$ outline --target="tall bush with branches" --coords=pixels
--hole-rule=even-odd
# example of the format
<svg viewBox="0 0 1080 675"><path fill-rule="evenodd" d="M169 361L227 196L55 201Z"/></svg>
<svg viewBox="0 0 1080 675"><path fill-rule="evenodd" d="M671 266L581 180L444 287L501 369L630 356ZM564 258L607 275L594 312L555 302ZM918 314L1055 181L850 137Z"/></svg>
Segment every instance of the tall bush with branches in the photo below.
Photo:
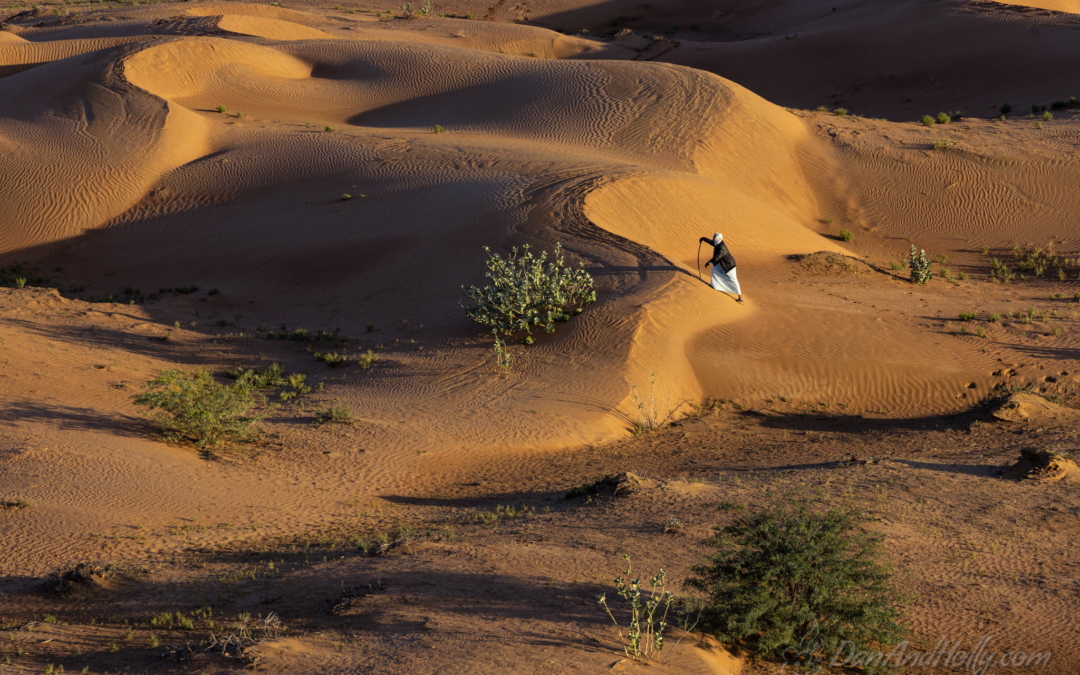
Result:
<svg viewBox="0 0 1080 675"><path fill-rule="evenodd" d="M487 248L486 275L491 284L482 287L464 286L469 303L463 303L468 317L490 329L494 335L497 355L502 344L500 336L507 336L520 332L531 333L533 328L542 327L548 333L554 332L556 323L565 322L596 300L594 280L581 264L575 268L566 263L561 247L558 243L553 252L543 251L535 255L528 245L512 248L510 255L503 257Z"/></svg>

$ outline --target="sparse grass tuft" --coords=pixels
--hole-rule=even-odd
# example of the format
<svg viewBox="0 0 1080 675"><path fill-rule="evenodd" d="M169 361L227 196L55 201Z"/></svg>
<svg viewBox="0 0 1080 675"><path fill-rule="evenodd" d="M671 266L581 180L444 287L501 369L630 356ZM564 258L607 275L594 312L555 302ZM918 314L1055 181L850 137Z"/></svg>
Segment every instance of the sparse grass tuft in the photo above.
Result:
<svg viewBox="0 0 1080 675"><path fill-rule="evenodd" d="M327 409L315 411L315 421L316 425L320 425L328 423L343 424L352 424L354 419L350 410L343 406L335 406Z"/></svg>

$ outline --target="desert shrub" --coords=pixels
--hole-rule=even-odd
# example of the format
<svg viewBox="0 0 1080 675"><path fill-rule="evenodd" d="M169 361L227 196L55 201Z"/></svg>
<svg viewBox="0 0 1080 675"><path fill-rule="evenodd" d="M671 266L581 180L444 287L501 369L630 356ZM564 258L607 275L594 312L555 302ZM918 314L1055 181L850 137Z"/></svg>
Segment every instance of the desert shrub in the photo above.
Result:
<svg viewBox="0 0 1080 675"><path fill-rule="evenodd" d="M326 423L347 424L352 424L354 420L350 410L343 406L335 406L330 408L316 411L315 416L315 421L316 425L321 425Z"/></svg>
<svg viewBox="0 0 1080 675"><path fill-rule="evenodd" d="M999 259L993 258L991 261L991 280L997 282L1007 282L1012 280L1016 275L1010 267Z"/></svg>
<svg viewBox="0 0 1080 675"><path fill-rule="evenodd" d="M996 322L1000 320L1002 318L1000 313L991 313L988 317L988 321L992 322Z"/></svg>
<svg viewBox="0 0 1080 675"><path fill-rule="evenodd" d="M431 5L430 0L425 0L425 2L417 8L414 9L411 2L408 2L400 6L402 18L411 19L426 17L430 13Z"/></svg>
<svg viewBox="0 0 1080 675"><path fill-rule="evenodd" d="M902 598L888 587L894 571L882 561L880 537L859 528L869 520L859 512L839 508L815 513L805 500L738 516L731 524L717 529L717 535L708 543L716 549L707 563L692 568L695 575L686 584L704 593L701 621L723 639L740 642L755 653L776 657L811 635L821 653L812 656L820 658L846 647L858 651L898 643L906 631L897 621L899 614L895 606Z"/></svg>
<svg viewBox="0 0 1080 675"><path fill-rule="evenodd" d="M606 594L598 595L598 601L618 629L626 655L634 659L650 658L664 649L664 631L667 626L667 617L675 601L673 593L665 589L666 572L662 568L644 584L641 579L633 576L633 570L629 555L624 555L627 565L626 569L613 580L617 594L628 603L625 627L618 621L608 602Z"/></svg>
<svg viewBox="0 0 1080 675"><path fill-rule="evenodd" d="M939 112L934 121L938 124L947 124L952 121L952 117L947 113Z"/></svg>
<svg viewBox="0 0 1080 675"><path fill-rule="evenodd" d="M932 273L930 268L931 264L927 258L925 250L917 250L915 246L911 245L909 256L909 264L912 282L919 285L924 285L930 280Z"/></svg>
<svg viewBox="0 0 1080 675"><path fill-rule="evenodd" d="M923 126L932 127L935 123L935 119L929 115L925 115L921 118L920 122Z"/></svg>
<svg viewBox="0 0 1080 675"><path fill-rule="evenodd" d="M223 114L227 112L227 108L223 105L217 105L215 109L217 113Z"/></svg>
<svg viewBox="0 0 1080 675"><path fill-rule="evenodd" d="M544 251L535 256L527 245L520 250L515 246L506 258L483 248L488 254L486 275L492 284L484 287L470 286L463 287L471 304L463 304L469 317L492 330L496 339L496 353L499 348L499 336L521 331L531 333L532 327L541 326L549 333L555 332L555 323L568 320L596 300L594 280L582 265L575 269L566 263L560 245L556 244L554 253Z"/></svg>
<svg viewBox="0 0 1080 675"><path fill-rule="evenodd" d="M932 142L931 148L935 150L944 150L952 148L955 144L952 140L944 139L940 139Z"/></svg>
<svg viewBox="0 0 1080 675"><path fill-rule="evenodd" d="M253 389L271 389L288 385L288 375L285 370L280 364L274 362L263 368L249 369L238 368L228 371L226 375L236 380L236 384Z"/></svg>
<svg viewBox="0 0 1080 675"><path fill-rule="evenodd" d="M215 382L209 371L201 369L188 370L168 370L146 384L144 391L133 398L134 404L148 408L151 417L161 425L166 439L191 441L200 448L233 439L238 440L249 438L255 433L256 425L265 416L252 412L264 399L253 388L239 380L227 385Z"/></svg>
<svg viewBox="0 0 1080 675"><path fill-rule="evenodd" d="M359 354L356 358L357 363L361 369L365 370L369 369L379 360L379 356L369 349L366 353Z"/></svg>
<svg viewBox="0 0 1080 675"><path fill-rule="evenodd" d="M976 320L977 316L977 312L973 310L970 311L960 312L959 316L960 320L965 321L972 321Z"/></svg>
<svg viewBox="0 0 1080 675"><path fill-rule="evenodd" d="M889 264L892 271L898 271L904 269L905 265L900 262L894 261Z"/></svg>
<svg viewBox="0 0 1080 675"><path fill-rule="evenodd" d="M1054 118L1052 113L1048 111L1044 111L1042 114L1042 119L1045 121L1050 121Z"/></svg>
<svg viewBox="0 0 1080 675"><path fill-rule="evenodd" d="M440 134L445 132L445 128L440 125L436 124L435 126L434 124L433 130L432 130L434 134Z"/></svg>
<svg viewBox="0 0 1080 675"><path fill-rule="evenodd" d="M965 281L970 277L967 273L963 271L959 271L956 276L957 279L961 281Z"/></svg>
<svg viewBox="0 0 1080 675"><path fill-rule="evenodd" d="M834 110L834 114L838 116L845 116L848 114L848 110L845 108L840 107Z"/></svg>
<svg viewBox="0 0 1080 675"><path fill-rule="evenodd" d="M344 355L336 352L324 353L316 352L312 354L316 360L322 362L331 367L337 367L343 364L347 361L347 357Z"/></svg>
<svg viewBox="0 0 1080 675"><path fill-rule="evenodd" d="M850 242L854 240L854 234L851 230L845 229L841 229L839 235L840 239L845 242Z"/></svg>

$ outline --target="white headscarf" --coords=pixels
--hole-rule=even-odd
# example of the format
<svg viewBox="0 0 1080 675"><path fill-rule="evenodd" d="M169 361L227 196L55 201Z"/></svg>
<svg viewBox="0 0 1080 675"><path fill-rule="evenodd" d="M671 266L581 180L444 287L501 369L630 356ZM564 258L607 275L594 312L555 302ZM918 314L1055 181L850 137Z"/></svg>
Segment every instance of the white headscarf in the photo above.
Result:
<svg viewBox="0 0 1080 675"><path fill-rule="evenodd" d="M722 241L724 236L720 233L714 233L713 241L714 245L715 246L719 245Z"/></svg>

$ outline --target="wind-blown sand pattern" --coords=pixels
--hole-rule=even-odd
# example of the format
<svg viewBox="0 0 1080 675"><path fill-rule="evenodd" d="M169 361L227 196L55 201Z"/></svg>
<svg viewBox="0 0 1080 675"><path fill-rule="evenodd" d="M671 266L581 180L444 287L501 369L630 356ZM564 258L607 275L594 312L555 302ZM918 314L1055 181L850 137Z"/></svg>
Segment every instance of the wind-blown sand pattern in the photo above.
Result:
<svg viewBox="0 0 1080 675"><path fill-rule="evenodd" d="M436 505L461 507L558 491L633 458L664 477L795 465L811 472L809 482L785 479L784 488L804 492L831 483L822 466L861 449L835 441L800 451L780 447L820 415L873 429L880 456L968 446L927 421L966 411L997 387L1028 381L1070 401L1080 370L1071 269L1059 286L991 285L984 247L1003 258L1016 241L1077 252L1076 120L1064 102L1052 120L1026 119L1028 106L1068 100L1079 4L1063 1L1009 5L985 2L708 3L686 0L643 11L639 3L520 2L433 9L475 18L384 19L373 11L203 2L10 15L0 34L0 264L22 262L54 275L61 290L0 289L0 494L26 497L33 509L0 509L0 570L11 593L23 593L48 571L98 557L150 567L191 554L264 546L272 538L437 520ZM179 365L224 369L274 361L326 387L272 414L270 434L244 454L210 461L153 433L130 400L156 372ZM485 247L556 245L595 275L600 301L532 346L511 345L515 368L494 373L488 335L464 316L462 285L480 283ZM444 588L471 588L467 575L494 574L506 583L494 603L516 597L519 570L573 584L606 577L628 535L596 520L588 552L570 534L518 544L477 535L465 562L451 543L430 543L404 567L350 569L349 575L446 575ZM545 657L508 638L474 661L469 640L447 637L441 659L473 666L443 671L402 649L392 665L312 639L277 643L262 656L273 669L307 658L314 672L541 672ZM937 539L931 526L889 523L896 554L926 546L936 559L905 582L922 594L959 581L947 567L953 538L983 536L990 465L1016 453L1012 442L984 440L974 468L953 481L973 495L957 507L960 532ZM1072 525L1057 526L1044 548L1011 542L992 566L1011 602L1055 608L1016 614L1009 628L1028 649L1047 639L1058 619L1078 629L1074 599L1034 597L1001 581L1042 556L1068 568ZM621 444L635 408L632 386L648 395L652 379L661 407L718 399L762 418L762 441L733 407L726 421ZM251 337L279 325L339 331L382 356L378 368L329 371L301 347ZM739 304L698 280L698 238L722 231L737 257L746 303ZM685 509L704 538L723 487L671 484L632 507L657 520L670 508ZM958 624L956 639L978 638L985 624L935 596L910 614L922 640ZM694 642L663 672L761 672L707 642ZM913 242L973 281L912 286L898 267ZM1056 292L1055 316L989 323L990 339L957 332L959 311L1008 312L1045 301ZM896 508L919 519L944 470L912 463ZM688 538L673 546L660 534L634 557L682 571L701 556ZM515 635L594 626L563 617L560 596L536 595L552 619L513 615ZM426 619L388 608L373 623L377 641L411 621L446 627L451 610L430 609ZM279 593L299 617L306 583L330 594L337 582L306 566ZM151 291L192 285L198 294L163 293L151 303L90 302L129 287ZM308 424L315 409L333 403L352 409L356 424L331 430ZM577 646L562 655L585 670L611 666L619 651ZM910 123L922 115L963 109L967 118L931 128ZM1076 647L1059 645L1053 673L1077 664ZM841 105L877 119L798 109ZM703 455L675 471L668 462L690 447ZM1076 513L1067 479L1049 489ZM201 583L178 567L160 574L176 583ZM773 443L780 465L748 459ZM1007 100L1018 113L1007 122L992 121ZM894 447L883 429L907 423ZM425 554L457 560L436 571ZM1013 498L1041 500L1024 485Z"/></svg>

